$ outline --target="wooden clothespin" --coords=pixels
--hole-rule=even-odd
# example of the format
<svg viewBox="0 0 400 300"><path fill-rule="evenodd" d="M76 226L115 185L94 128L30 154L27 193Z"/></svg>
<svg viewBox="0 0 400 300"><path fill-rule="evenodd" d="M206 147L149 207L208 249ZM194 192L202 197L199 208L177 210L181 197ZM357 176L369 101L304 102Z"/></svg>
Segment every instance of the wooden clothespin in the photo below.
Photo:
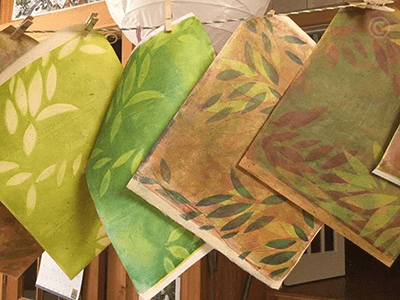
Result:
<svg viewBox="0 0 400 300"><path fill-rule="evenodd" d="M33 19L35 19L31 16L27 16L17 27L10 37L13 40L17 40L20 36L24 34L29 27L33 24Z"/></svg>
<svg viewBox="0 0 400 300"><path fill-rule="evenodd" d="M97 19L98 13L93 12L89 17L86 22L86 25L84 31L83 30L82 34L84 37L88 35L94 27L97 22L98 22L98 17Z"/></svg>
<svg viewBox="0 0 400 300"><path fill-rule="evenodd" d="M390 12L394 12L395 10L386 6L387 4L391 4L395 2L394 1L388 0L364 0L364 3L366 3L366 8L383 11Z"/></svg>
<svg viewBox="0 0 400 300"><path fill-rule="evenodd" d="M165 0L165 20L166 18L165 26L165 32L171 32L172 28L172 5L171 0Z"/></svg>
<svg viewBox="0 0 400 300"><path fill-rule="evenodd" d="M267 12L267 17L271 17L275 16L275 12L276 14L275 10L272 9Z"/></svg>

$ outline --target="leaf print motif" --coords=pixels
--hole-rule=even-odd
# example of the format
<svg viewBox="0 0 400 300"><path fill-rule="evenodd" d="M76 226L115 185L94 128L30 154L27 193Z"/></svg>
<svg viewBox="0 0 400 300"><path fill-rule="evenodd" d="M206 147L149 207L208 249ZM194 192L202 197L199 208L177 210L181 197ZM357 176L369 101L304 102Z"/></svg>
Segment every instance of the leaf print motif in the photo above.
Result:
<svg viewBox="0 0 400 300"><path fill-rule="evenodd" d="M276 90L271 87L269 87L269 89L274 96L275 98L279 99L281 98L281 94Z"/></svg>
<svg viewBox="0 0 400 300"><path fill-rule="evenodd" d="M130 100L125 106L126 107L135 104L140 103L144 101L151 100L151 99L164 98L164 95L156 91L150 90L148 91L143 91L136 94L132 96Z"/></svg>
<svg viewBox="0 0 400 300"><path fill-rule="evenodd" d="M359 175L364 176L369 176L372 178L370 175L370 172L361 161L354 156L349 153L345 152L346 157L348 161L352 167L355 172ZM376 186L376 184L374 180L372 180L371 183L372 184L375 186Z"/></svg>
<svg viewBox="0 0 400 300"><path fill-rule="evenodd" d="M267 243L266 246L271 248L278 249L285 249L290 247L296 243L296 241L292 240L280 239L276 239L278 240L274 240Z"/></svg>
<svg viewBox="0 0 400 300"><path fill-rule="evenodd" d="M167 257L164 257L164 268L167 274L172 273L170 272L174 271L175 267L172 261L172 260Z"/></svg>
<svg viewBox="0 0 400 300"><path fill-rule="evenodd" d="M243 252L243 253L239 255L239 258L243 260L250 254L251 254L252 251L247 251Z"/></svg>
<svg viewBox="0 0 400 300"><path fill-rule="evenodd" d="M263 56L262 59L263 66L268 77L271 81L272 82L277 85L279 84L279 75L275 68L273 67L271 63L269 63Z"/></svg>
<svg viewBox="0 0 400 300"><path fill-rule="evenodd" d="M262 35L262 39L264 46L265 51L269 54L271 54L272 49L272 45L271 41L265 33L263 31Z"/></svg>
<svg viewBox="0 0 400 300"><path fill-rule="evenodd" d="M244 232L245 233L251 232L262 228L269 224L274 218L273 216L265 216L257 219L251 224L248 226Z"/></svg>
<svg viewBox="0 0 400 300"><path fill-rule="evenodd" d="M302 40L297 37L289 35L287 36L283 36L282 38L284 41L292 44L305 45L306 43Z"/></svg>
<svg viewBox="0 0 400 300"><path fill-rule="evenodd" d="M214 226L209 225L205 225L198 228L201 230L208 231L209 230L214 229Z"/></svg>
<svg viewBox="0 0 400 300"><path fill-rule="evenodd" d="M6 100L5 111L5 119L6 127L8 131L10 134L14 134L16 132L18 125L18 116L15 108L13 104L10 100Z"/></svg>
<svg viewBox="0 0 400 300"><path fill-rule="evenodd" d="M151 59L149 54L147 53L141 65L141 67L138 78L138 88L141 88L142 85L147 76L148 72L150 68Z"/></svg>
<svg viewBox="0 0 400 300"><path fill-rule="evenodd" d="M121 110L117 115L113 122L112 127L111 125L110 136L110 143L112 143L114 139L120 128L122 121L122 115Z"/></svg>
<svg viewBox="0 0 400 300"><path fill-rule="evenodd" d="M34 128L33 124L30 124L25 132L23 139L23 145L24 151L27 156L29 156L33 150L36 144L37 135L35 127Z"/></svg>
<svg viewBox="0 0 400 300"><path fill-rule="evenodd" d="M21 113L21 114L25 116L27 112L28 104L27 95L26 91L25 86L21 78L18 78L17 81L16 85L15 100L19 109Z"/></svg>
<svg viewBox="0 0 400 300"><path fill-rule="evenodd" d="M284 263L288 261L295 255L296 255L296 252L292 251L285 251L287 252L282 252L271 255L266 257L261 260L262 263L269 265L279 265Z"/></svg>
<svg viewBox="0 0 400 300"><path fill-rule="evenodd" d="M234 169L235 168L231 168L230 176L232 184L237 192L244 197L254 200L254 198L243 185L240 181Z"/></svg>
<svg viewBox="0 0 400 300"><path fill-rule="evenodd" d="M34 76L29 87L28 92L28 98L29 108L31 116L35 117L40 107L42 99L43 89L42 75L41 75L40 71L37 71Z"/></svg>
<svg viewBox="0 0 400 300"><path fill-rule="evenodd" d="M74 161L72 166L73 170L73 174L75 177L78 172L82 162L82 154L80 154Z"/></svg>
<svg viewBox="0 0 400 300"><path fill-rule="evenodd" d="M368 222L360 233L360 236L365 236L370 234L371 233L375 232L380 229L383 228L391 221L392 217L396 215L400 209L400 206L396 205L391 205L380 208L376 211L370 218Z"/></svg>
<svg viewBox="0 0 400 300"><path fill-rule="evenodd" d="M178 227L177 229L173 230L169 236L168 241L167 239L167 243L169 243L173 242L177 240L183 235L186 230L182 227Z"/></svg>
<svg viewBox="0 0 400 300"><path fill-rule="evenodd" d="M107 51L99 46L92 44L87 44L80 47L79 51L89 54L102 54L106 52Z"/></svg>
<svg viewBox="0 0 400 300"><path fill-rule="evenodd" d="M301 59L296 55L290 51L285 51L286 54L291 60L300 65L303 65L303 63Z"/></svg>
<svg viewBox="0 0 400 300"><path fill-rule="evenodd" d="M276 205L281 204L285 202L286 202L286 200L283 196L273 195L268 197L263 200L262 204L269 205Z"/></svg>
<svg viewBox="0 0 400 300"><path fill-rule="evenodd" d="M158 182L158 181L152 178L146 177L140 177L139 180L139 182L144 184L148 184L152 185L153 184L157 184Z"/></svg>
<svg viewBox="0 0 400 300"><path fill-rule="evenodd" d="M330 42L327 51L328 56L330 65L334 68L338 62L339 60L339 52L335 44L331 43Z"/></svg>
<svg viewBox="0 0 400 300"><path fill-rule="evenodd" d="M31 214L34 209L36 205L36 201L37 197L36 189L34 185L31 185L31 186L28 191L27 196L27 200L26 207L28 216L31 215Z"/></svg>
<svg viewBox="0 0 400 300"><path fill-rule="evenodd" d="M255 69L255 68L253 56L253 51L251 45L246 40L244 54L245 60L247 64L253 72Z"/></svg>
<svg viewBox="0 0 400 300"><path fill-rule="evenodd" d="M347 163L347 159L344 153L339 153L327 160L327 162L320 168L323 170L327 170L335 168L344 164Z"/></svg>
<svg viewBox="0 0 400 300"><path fill-rule="evenodd" d="M258 94L251 99L249 101L242 112L242 114L245 114L249 112L254 110L261 105L264 100L266 96L266 93L264 92L259 94Z"/></svg>
<svg viewBox="0 0 400 300"><path fill-rule="evenodd" d="M345 46L344 46L342 50L342 52L347 61L354 67L357 67L357 60L355 55L351 49L349 47Z"/></svg>
<svg viewBox="0 0 400 300"><path fill-rule="evenodd" d="M254 33L257 33L257 30L255 24L251 21L250 20L246 22L246 25L249 30Z"/></svg>
<svg viewBox="0 0 400 300"><path fill-rule="evenodd" d="M127 152L121 155L112 166L111 168L114 169L119 167L125 164L132 156L136 150L134 149L132 150Z"/></svg>
<svg viewBox="0 0 400 300"><path fill-rule="evenodd" d="M97 242L100 246L105 247L106 247L111 243L110 239L106 236L107 237L104 237L100 239L97 240Z"/></svg>
<svg viewBox="0 0 400 300"><path fill-rule="evenodd" d="M49 51L46 55L42 56L42 65L44 68L47 64L49 60L51 51L50 53Z"/></svg>
<svg viewBox="0 0 400 300"><path fill-rule="evenodd" d="M15 175L8 180L6 184L6 186L14 186L19 185L23 183L27 180L32 176L32 173L26 172L22 172L24 173L19 173Z"/></svg>
<svg viewBox="0 0 400 300"><path fill-rule="evenodd" d="M199 39L192 35L186 34L182 34L184 35L180 35L177 39L183 43L187 46L189 46L198 45L199 41Z"/></svg>
<svg viewBox="0 0 400 300"><path fill-rule="evenodd" d="M162 160L161 158L160 165L160 173L162 178L165 182L170 183L171 177L171 172L169 167L163 158Z"/></svg>
<svg viewBox="0 0 400 300"><path fill-rule="evenodd" d="M100 197L103 197L107 191L108 190L111 178L111 174L110 170L108 170L103 178L102 183L101 181L100 192Z"/></svg>
<svg viewBox="0 0 400 300"><path fill-rule="evenodd" d="M229 233L226 234L221 237L223 239L228 239L233 237L238 234L238 231Z"/></svg>
<svg viewBox="0 0 400 300"><path fill-rule="evenodd" d="M36 120L41 121L47 119L56 115L74 111L78 110L79 109L75 106L70 104L54 104L47 107L40 112Z"/></svg>
<svg viewBox="0 0 400 300"><path fill-rule="evenodd" d="M171 246L166 249L175 257L181 259L185 259L189 256L189 252L184 248L181 246Z"/></svg>
<svg viewBox="0 0 400 300"><path fill-rule="evenodd" d="M4 173L15 169L19 168L19 165L17 163L6 161L0 161L0 173Z"/></svg>
<svg viewBox="0 0 400 300"><path fill-rule="evenodd" d="M63 181L65 174L67 165L67 161L63 161L60 167L59 171L57 175L57 186L60 187Z"/></svg>
<svg viewBox="0 0 400 300"><path fill-rule="evenodd" d="M131 172L132 174L135 173L143 158L144 150L144 148L137 153L132 161L131 168Z"/></svg>
<svg viewBox="0 0 400 300"><path fill-rule="evenodd" d="M289 269L290 268L286 267L284 268L278 269L270 273L271 278L272 277L275 277L281 275Z"/></svg>
<svg viewBox="0 0 400 300"><path fill-rule="evenodd" d="M225 81L227 81L235 79L243 75L243 73L237 70L233 69L229 69L224 71L223 71L217 75L217 79Z"/></svg>
<svg viewBox="0 0 400 300"><path fill-rule="evenodd" d="M373 151L374 159L376 160L381 159L383 153L382 148L377 142L374 142L373 147Z"/></svg>
<svg viewBox="0 0 400 300"><path fill-rule="evenodd" d="M16 80L15 78L17 77L13 76L10 81L9 86L9 90L11 95L12 94L14 93L14 89Z"/></svg>
<svg viewBox="0 0 400 300"><path fill-rule="evenodd" d="M45 180L54 173L55 170L57 166L57 163L50 166L40 173L36 180L36 184L37 183L41 182Z"/></svg>
<svg viewBox="0 0 400 300"><path fill-rule="evenodd" d="M379 208L383 206L385 206L397 200L398 198L399 197L395 196L380 194L363 194L361 195L356 195L348 197L345 197L341 198L341 200L352 205L359 207L366 210Z"/></svg>
<svg viewBox="0 0 400 300"><path fill-rule="evenodd" d="M221 110L216 114L208 119L206 122L206 124L207 124L219 121L227 117L231 112L233 108L232 107L228 107Z"/></svg>
<svg viewBox="0 0 400 300"><path fill-rule="evenodd" d="M295 232L300 239L306 242L308 242L308 239L306 234L303 230L303 229L296 225L293 225Z"/></svg>
<svg viewBox="0 0 400 300"><path fill-rule="evenodd" d="M354 46L357 51L365 58L367 58L368 55L364 47L360 41L358 39L354 38L353 37Z"/></svg>
<svg viewBox="0 0 400 300"><path fill-rule="evenodd" d="M379 42L375 39L373 43L373 47L375 55L375 58L380 68L387 74L389 74L388 65L388 61L387 56L384 50L381 46Z"/></svg>
<svg viewBox="0 0 400 300"><path fill-rule="evenodd" d="M80 39L81 38L77 37L70 41L66 44L65 45L60 51L58 58L60 60L66 57L74 52L79 43Z"/></svg>
<svg viewBox="0 0 400 300"><path fill-rule="evenodd" d="M226 224L221 228L221 231L226 231L230 230L235 229L241 226L249 220L250 218L254 213L255 212L247 212L249 213L245 213L237 217Z"/></svg>
<svg viewBox="0 0 400 300"><path fill-rule="evenodd" d="M388 241L395 236L399 235L400 233L400 228L398 227L394 228L393 228L386 230L381 234L379 236L375 241L374 245L378 247L383 245L384 243Z"/></svg>
<svg viewBox="0 0 400 300"><path fill-rule="evenodd" d="M208 108L212 106L216 103L217 103L220 98L221 98L222 94L223 93L218 93L220 94L217 94L211 97L206 101L202 107L203 110Z"/></svg>
<svg viewBox="0 0 400 300"><path fill-rule="evenodd" d="M334 148L331 146L322 146L318 148L313 150L306 156L305 161L308 162L314 161L325 157L329 155L332 151Z"/></svg>
<svg viewBox="0 0 400 300"><path fill-rule="evenodd" d="M111 161L111 158L107 157L105 157L100 159L94 164L93 169L96 170L101 168L109 162Z"/></svg>
<svg viewBox="0 0 400 300"><path fill-rule="evenodd" d="M296 118L292 120L291 124L291 128L293 129L297 129L305 126L311 123L319 118L327 111L328 107L318 107L311 109L302 113Z"/></svg>
<svg viewBox="0 0 400 300"><path fill-rule="evenodd" d="M272 23L270 21L266 16L264 19L267 27L272 34L274 31Z"/></svg>
<svg viewBox="0 0 400 300"><path fill-rule="evenodd" d="M294 146L297 148L302 148L300 149L307 148L311 147L319 143L321 141L317 140L305 140L297 142Z"/></svg>
<svg viewBox="0 0 400 300"><path fill-rule="evenodd" d="M393 75L392 80L392 84L394 93L396 97L399 97L400 95L400 86L399 77L397 75Z"/></svg>
<svg viewBox="0 0 400 300"><path fill-rule="evenodd" d="M246 83L240 86L235 88L233 92L227 97L230 99L232 99L238 97L242 95L244 95L257 83L253 82L248 82L250 83Z"/></svg>
<svg viewBox="0 0 400 300"><path fill-rule="evenodd" d="M236 204L231 204L218 208L212 212L206 217L209 218L221 218L230 217L240 213L244 211L249 208L252 204L242 203L234 203Z"/></svg>
<svg viewBox="0 0 400 300"><path fill-rule="evenodd" d="M208 197L198 202L198 203L195 205L200 207L213 205L221 203L233 197L231 196L233 195L213 195L215 196Z"/></svg>
<svg viewBox="0 0 400 300"><path fill-rule="evenodd" d="M99 148L95 148L92 152L90 158L91 159L95 158L95 157L103 152L103 150Z"/></svg>
<svg viewBox="0 0 400 300"><path fill-rule="evenodd" d="M178 192L176 191L171 190L164 188L164 189L170 196L173 202L180 204L188 204L191 202L188 199Z"/></svg>
<svg viewBox="0 0 400 300"><path fill-rule="evenodd" d="M56 89L57 83L57 72L55 67L54 64L52 64L49 70L47 78L46 87L47 100L50 101L51 101Z"/></svg>
<svg viewBox="0 0 400 300"><path fill-rule="evenodd" d="M315 221L313 216L309 213L307 211L303 210L302 212L303 214L303 218L306 223L310 228L314 228Z"/></svg>
<svg viewBox="0 0 400 300"><path fill-rule="evenodd" d="M185 220L188 221L193 219L197 217L202 214L201 212L197 212L191 211L193 212L189 212L185 214L181 214L180 216Z"/></svg>

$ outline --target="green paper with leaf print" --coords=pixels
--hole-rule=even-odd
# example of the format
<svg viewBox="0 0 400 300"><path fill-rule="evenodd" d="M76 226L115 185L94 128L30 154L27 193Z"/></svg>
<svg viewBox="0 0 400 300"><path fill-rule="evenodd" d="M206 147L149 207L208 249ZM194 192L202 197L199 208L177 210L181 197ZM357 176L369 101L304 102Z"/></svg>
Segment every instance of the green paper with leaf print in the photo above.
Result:
<svg viewBox="0 0 400 300"><path fill-rule="evenodd" d="M199 21L193 16L175 25L170 33L162 32L139 45L132 54L125 69L122 79L102 127L88 165L87 178L90 191L107 232L122 262L139 293L147 294L152 287L161 285L172 271L194 255L199 255L199 249L203 248L203 241L181 227L126 188L128 182L141 162L146 156L155 142L214 58L214 53L208 37Z"/></svg>
<svg viewBox="0 0 400 300"><path fill-rule="evenodd" d="M400 11L390 13L374 10L353 8L339 11L301 72L283 97L241 161L241 166L334 229L367 251L387 265L391 265L400 252L400 188L370 173L382 157L382 150L389 142L398 125L399 102L400 49L395 28L399 28Z"/></svg>
<svg viewBox="0 0 400 300"><path fill-rule="evenodd" d="M45 48L51 43L46 41L41 48L41 56L35 59L37 47L29 52L25 58L29 63L17 71L0 85L0 131L2 142L0 146L0 199L23 225L71 278L81 271L97 255L107 246L109 242L88 191L85 178L85 167L103 118L122 74L122 67L111 46L101 34L91 33L85 38L78 32L73 38L52 49ZM56 34L48 39L52 41L61 36ZM61 34L74 31L65 28ZM8 71L14 68L13 64Z"/></svg>

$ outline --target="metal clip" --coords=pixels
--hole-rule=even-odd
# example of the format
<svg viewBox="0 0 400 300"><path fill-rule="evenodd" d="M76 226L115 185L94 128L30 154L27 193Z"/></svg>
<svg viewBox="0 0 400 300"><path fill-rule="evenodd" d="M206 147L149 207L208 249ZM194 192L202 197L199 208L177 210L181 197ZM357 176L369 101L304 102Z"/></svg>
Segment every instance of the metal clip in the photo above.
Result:
<svg viewBox="0 0 400 300"><path fill-rule="evenodd" d="M171 32L172 28L172 5L171 0L165 0L165 32Z"/></svg>
<svg viewBox="0 0 400 300"><path fill-rule="evenodd" d="M98 22L98 17L97 19L98 13L96 13L92 12L88 19L87 19L85 28L82 34L84 37L88 35L94 27L97 22Z"/></svg>
<svg viewBox="0 0 400 300"><path fill-rule="evenodd" d="M271 17L275 16L275 12L276 14L275 10L272 9L267 12L267 17Z"/></svg>
<svg viewBox="0 0 400 300"><path fill-rule="evenodd" d="M33 24L33 19L35 19L31 16L27 16L17 27L10 37L13 40L17 40L20 36L24 34L29 27Z"/></svg>

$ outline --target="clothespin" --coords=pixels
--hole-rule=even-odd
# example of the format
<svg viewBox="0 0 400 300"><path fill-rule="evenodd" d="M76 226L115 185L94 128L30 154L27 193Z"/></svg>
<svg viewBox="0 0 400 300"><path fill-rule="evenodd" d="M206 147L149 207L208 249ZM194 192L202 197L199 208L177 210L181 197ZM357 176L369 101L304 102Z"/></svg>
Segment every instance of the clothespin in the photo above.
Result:
<svg viewBox="0 0 400 300"><path fill-rule="evenodd" d="M31 16L27 16L17 27L10 37L13 40L17 40L20 36L24 34L29 27L33 24L33 19L35 19Z"/></svg>
<svg viewBox="0 0 400 300"><path fill-rule="evenodd" d="M267 12L267 17L271 17L275 16L275 12L276 14L275 10L272 9Z"/></svg>
<svg viewBox="0 0 400 300"><path fill-rule="evenodd" d="M89 17L86 22L86 25L84 31L83 30L82 34L84 37L88 35L91 31L95 25L98 21L97 15L99 14L93 12Z"/></svg>
<svg viewBox="0 0 400 300"><path fill-rule="evenodd" d="M364 3L367 5L364 7L371 9L383 11L390 12L394 12L395 10L386 6L387 4L391 4L395 2L394 1L388 0L364 0Z"/></svg>
<svg viewBox="0 0 400 300"><path fill-rule="evenodd" d="M171 0L165 0L165 20L166 18L165 26L165 32L171 32L172 28L172 5Z"/></svg>

